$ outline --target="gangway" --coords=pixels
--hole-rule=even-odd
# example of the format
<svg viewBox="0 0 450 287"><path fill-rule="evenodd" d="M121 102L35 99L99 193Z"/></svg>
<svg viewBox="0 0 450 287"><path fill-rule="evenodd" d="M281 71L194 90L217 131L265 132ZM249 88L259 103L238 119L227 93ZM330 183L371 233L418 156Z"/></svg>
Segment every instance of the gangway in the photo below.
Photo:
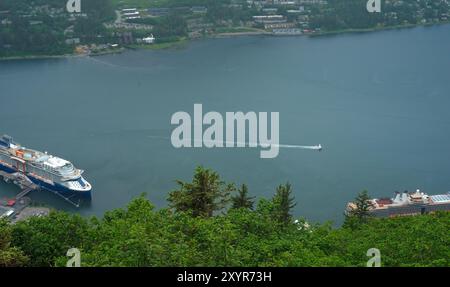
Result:
<svg viewBox="0 0 450 287"><path fill-rule="evenodd" d="M29 187L28 187L24 189L20 192L20 193L16 195L15 200L17 201L21 199L27 195L29 193L34 190L36 189Z"/></svg>
<svg viewBox="0 0 450 287"><path fill-rule="evenodd" d="M18 194L16 195L15 200L18 201L24 197L32 191L41 189L40 186L33 183L26 177L19 173L12 174L8 174L4 172L0 171L0 179L2 176L5 182L12 182L18 186L23 190ZM55 191L49 190L49 191L65 200L67 202L78 208L80 207L80 199L77 203L72 198L77 196L75 194L71 196L67 197Z"/></svg>

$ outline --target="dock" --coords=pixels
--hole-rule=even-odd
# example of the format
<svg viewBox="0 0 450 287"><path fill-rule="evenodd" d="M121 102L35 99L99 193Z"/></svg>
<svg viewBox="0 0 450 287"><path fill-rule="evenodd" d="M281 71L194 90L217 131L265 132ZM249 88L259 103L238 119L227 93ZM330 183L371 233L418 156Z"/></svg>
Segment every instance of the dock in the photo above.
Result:
<svg viewBox="0 0 450 287"><path fill-rule="evenodd" d="M15 199L18 200L22 199L24 196L29 195L27 194L34 190L35 189L30 188L26 188L24 189L23 189L20 193L16 195Z"/></svg>
<svg viewBox="0 0 450 287"><path fill-rule="evenodd" d="M6 182L10 182L15 184L21 188L21 192L16 195L13 199L0 200L0 218L9 218L13 224L31 217L38 217L47 216L50 212L50 208L40 207L30 207L31 199L27 196L30 192L34 191L39 190L39 186L36 185L19 173L13 174L8 174L0 171L0 177Z"/></svg>
<svg viewBox="0 0 450 287"><path fill-rule="evenodd" d="M20 187L22 190L19 194L18 193L14 199L19 200L30 193L31 191L38 190L39 186L36 185L27 178L27 177L20 173L9 174L2 171L0 171L0 177L1 179L2 177L5 182L11 182Z"/></svg>
<svg viewBox="0 0 450 287"><path fill-rule="evenodd" d="M9 182L13 183L21 188L21 192L16 195L15 200L16 202L27 196L30 192L40 190L40 187L29 180L27 177L20 173L9 174L2 171L0 171L0 178L3 178L4 181L8 183ZM76 202L70 197L66 197L56 192L50 191L54 194L60 197L69 203L78 208L80 207L80 201Z"/></svg>

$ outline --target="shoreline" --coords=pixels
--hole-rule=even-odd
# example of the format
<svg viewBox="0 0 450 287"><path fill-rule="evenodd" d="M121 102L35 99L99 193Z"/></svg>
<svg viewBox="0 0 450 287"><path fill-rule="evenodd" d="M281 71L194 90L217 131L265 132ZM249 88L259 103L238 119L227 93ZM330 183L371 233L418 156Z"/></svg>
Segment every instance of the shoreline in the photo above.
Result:
<svg viewBox="0 0 450 287"><path fill-rule="evenodd" d="M4 57L0 57L0 62L4 61L25 60L31 60L52 59L61 59L80 58L92 56L98 56L112 54L119 54L125 51L127 49L123 48L119 48L121 49L114 50L110 50L102 52L85 54L73 54L51 55L36 55L16 56Z"/></svg>
<svg viewBox="0 0 450 287"><path fill-rule="evenodd" d="M408 24L392 26L386 26L370 28L353 29L347 29L331 31L325 31L317 33L311 34L303 34L303 36L317 37L324 36L329 36L347 34L351 34L368 33L388 31L408 29L424 27L440 26L449 25L450 21L448 22L433 23L417 24Z"/></svg>
<svg viewBox="0 0 450 287"><path fill-rule="evenodd" d="M87 55L68 54L64 54L62 55L36 55L18 56L0 57L0 61L4 61L23 60L32 60L49 59L53 59L72 58L77 58L87 56Z"/></svg>
<svg viewBox="0 0 450 287"><path fill-rule="evenodd" d="M153 50L155 51L160 50L173 49L177 49L182 48L189 43L190 38L189 40L187 37L183 37L175 41L169 42L155 43L151 45L143 44L136 44L125 46L124 45L124 49L133 50Z"/></svg>
<svg viewBox="0 0 450 287"><path fill-rule="evenodd" d="M43 55L12 56L8 57L0 57L0 62L4 61L23 60L57 59L79 58L93 56L97 56L122 53L128 50L151 50L155 51L159 50L176 49L182 48L191 41L201 39L214 39L229 38L251 36L265 36L280 37L280 35L275 35L271 32L262 30L258 31L226 32L213 34L205 37L191 39L185 38L172 42L159 43L152 45L142 45L136 44L123 47L117 50L113 50L96 53L84 54ZM349 29L330 31L324 31L317 33L294 35L281 35L287 37L300 37L304 36L313 38L318 37L332 36L350 34L368 33L416 28L449 25L450 21L446 22L419 24L409 24L393 26L356 29Z"/></svg>
<svg viewBox="0 0 450 287"><path fill-rule="evenodd" d="M214 34L209 37L204 37L207 38L232 38L236 37L255 36L273 36L273 34L272 32L262 31L251 31L247 32L230 32L220 33Z"/></svg>

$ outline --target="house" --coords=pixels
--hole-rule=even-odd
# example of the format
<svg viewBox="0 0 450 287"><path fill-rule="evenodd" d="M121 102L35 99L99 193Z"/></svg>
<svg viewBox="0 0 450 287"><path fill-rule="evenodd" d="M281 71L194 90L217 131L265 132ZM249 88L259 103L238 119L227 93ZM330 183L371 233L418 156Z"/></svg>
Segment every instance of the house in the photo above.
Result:
<svg viewBox="0 0 450 287"><path fill-rule="evenodd" d="M133 13L137 12L137 9L135 8L129 8L127 9L122 9L122 13Z"/></svg>
<svg viewBox="0 0 450 287"><path fill-rule="evenodd" d="M154 44L156 39L155 38L152 33L151 35L142 39L142 42L145 44Z"/></svg>
<svg viewBox="0 0 450 287"><path fill-rule="evenodd" d="M266 30L273 29L286 29L293 28L297 25L294 23L271 23L269 24L265 24L264 27Z"/></svg>
<svg viewBox="0 0 450 287"><path fill-rule="evenodd" d="M281 15L260 15L256 16L253 16L253 20L257 23L269 24L270 23L281 23L286 22L286 19Z"/></svg>

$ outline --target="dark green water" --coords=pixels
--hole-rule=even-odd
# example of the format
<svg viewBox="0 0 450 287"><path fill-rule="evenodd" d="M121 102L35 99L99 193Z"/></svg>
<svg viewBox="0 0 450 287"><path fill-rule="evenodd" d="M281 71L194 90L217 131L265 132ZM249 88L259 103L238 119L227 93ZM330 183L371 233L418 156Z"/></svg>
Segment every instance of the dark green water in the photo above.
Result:
<svg viewBox="0 0 450 287"><path fill-rule="evenodd" d="M292 182L298 204L294 213L314 221L333 220L340 223L345 203L365 188L374 196L391 196L393 191L420 188L431 193L444 193L450 189L450 26L317 38L279 38L253 37L197 41L182 50L160 51L131 51L123 54L89 58L0 62L0 133L8 133L25 146L50 152L72 161L78 167L86 170L85 176L94 186L92 205L79 209L79 213L101 215L104 211L125 205L129 200L143 192L159 207L166 206L167 192L175 188L174 179L190 180L195 167L200 164L215 169L228 181L248 184L252 194L267 197L273 195L276 185L288 181ZM323 145L326 149L321 153L303 150L281 149L277 159L259 159L259 149L174 149L168 139L171 133L170 117L175 111L183 110L192 113L194 103L202 103L205 111L232 111L280 112L280 144ZM73 210L70 206L50 194L32 194L34 199L62 209ZM15 187L0 182L0 197L12 196L17 191Z"/></svg>

